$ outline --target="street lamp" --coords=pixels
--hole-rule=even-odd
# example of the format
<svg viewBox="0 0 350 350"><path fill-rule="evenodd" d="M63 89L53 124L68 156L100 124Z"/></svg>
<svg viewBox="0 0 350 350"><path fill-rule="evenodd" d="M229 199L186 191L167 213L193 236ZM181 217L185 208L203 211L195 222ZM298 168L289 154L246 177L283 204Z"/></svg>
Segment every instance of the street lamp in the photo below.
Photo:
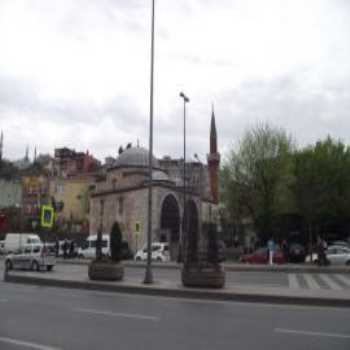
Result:
<svg viewBox="0 0 350 350"><path fill-rule="evenodd" d="M145 275L144 280L144 284L153 284L153 278L151 266L151 256L152 224L152 194L153 177L152 170L153 140L153 96L154 86L153 82L154 78L154 33L155 11L155 0L152 0L152 9L151 32L151 56L150 79L150 113L149 136L149 160L148 158L149 166L149 181L148 204L148 220L147 243L147 261Z"/></svg>
<svg viewBox="0 0 350 350"><path fill-rule="evenodd" d="M199 202L200 200L199 207L199 236L201 240L202 238L202 197L203 177L203 164L200 160L197 154L194 154L194 158L199 162L200 166L199 185Z"/></svg>
<svg viewBox="0 0 350 350"><path fill-rule="evenodd" d="M182 234L181 245L182 253L184 253L185 234L186 228L186 104L190 101L188 97L182 92L181 91L179 95L183 100L183 109L184 127L183 140L184 138L183 149L183 156L184 160L183 173L183 223ZM183 261L186 262L186 256ZM183 256L185 254L181 254L183 258Z"/></svg>

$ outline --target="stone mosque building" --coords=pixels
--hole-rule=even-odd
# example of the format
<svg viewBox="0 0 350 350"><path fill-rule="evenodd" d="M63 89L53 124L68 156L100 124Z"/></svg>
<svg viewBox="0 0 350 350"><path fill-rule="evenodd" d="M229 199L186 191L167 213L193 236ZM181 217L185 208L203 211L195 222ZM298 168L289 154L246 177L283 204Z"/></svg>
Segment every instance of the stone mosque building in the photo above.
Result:
<svg viewBox="0 0 350 350"><path fill-rule="evenodd" d="M146 243L148 218L149 152L141 147L130 147L122 152L102 177L96 179L90 202L90 234L96 234L102 225L102 233L109 233L114 222L118 221L121 226L124 240L128 241L130 247L135 251L140 248ZM173 159L167 156L160 159L152 158L153 174L153 188L152 241L167 241L170 245L170 250L172 258L176 257L180 238L182 234L182 221L184 209L183 159ZM210 130L210 147L206 165L197 161L186 161L186 221L189 220L189 231L198 237L200 217L204 223L216 220L216 216L218 204L219 171L220 155L217 149L217 137L214 112L212 110Z"/></svg>

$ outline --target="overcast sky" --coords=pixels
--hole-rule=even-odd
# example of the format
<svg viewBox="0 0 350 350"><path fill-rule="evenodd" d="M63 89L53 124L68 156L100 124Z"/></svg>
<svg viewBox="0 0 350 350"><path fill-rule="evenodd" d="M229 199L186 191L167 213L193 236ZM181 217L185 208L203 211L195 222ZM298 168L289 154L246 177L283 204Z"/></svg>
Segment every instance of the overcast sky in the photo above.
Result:
<svg viewBox="0 0 350 350"><path fill-rule="evenodd" d="M263 0L156 0L154 151L158 157L165 155L181 156L183 147L183 131L182 102L178 93L183 90L190 98L187 123L188 155L198 153L204 161L209 147L209 128L212 102L214 103L220 152L224 153L237 142L247 128L261 120L287 129L301 147L329 134L350 144L350 1L344 0ZM68 146L80 151L89 150L102 161L108 155L115 156L120 145L130 142L148 147L151 0L0 0L0 125L5 137L4 153L6 158L15 159L23 156L27 144L33 150L35 145L40 153L52 153L55 147Z"/></svg>

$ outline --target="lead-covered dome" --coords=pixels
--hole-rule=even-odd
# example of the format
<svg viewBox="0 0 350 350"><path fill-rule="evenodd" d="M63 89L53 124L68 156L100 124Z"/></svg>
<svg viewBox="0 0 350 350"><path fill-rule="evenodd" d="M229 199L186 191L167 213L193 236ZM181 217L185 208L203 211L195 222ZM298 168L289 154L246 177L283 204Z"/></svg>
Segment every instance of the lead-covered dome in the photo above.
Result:
<svg viewBox="0 0 350 350"><path fill-rule="evenodd" d="M145 148L139 147L132 147L124 150L119 156L116 160L114 166L117 167L148 167L149 163L149 152ZM152 167L155 168L159 168L160 166L158 160L154 157L152 157Z"/></svg>

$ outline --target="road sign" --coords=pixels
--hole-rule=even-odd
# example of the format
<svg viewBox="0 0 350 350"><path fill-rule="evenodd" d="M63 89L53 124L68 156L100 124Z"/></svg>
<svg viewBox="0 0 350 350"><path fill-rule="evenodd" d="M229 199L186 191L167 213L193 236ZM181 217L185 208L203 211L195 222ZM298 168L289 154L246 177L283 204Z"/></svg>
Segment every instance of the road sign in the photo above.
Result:
<svg viewBox="0 0 350 350"><path fill-rule="evenodd" d="M136 222L135 225L135 236L139 237L138 236L140 235L141 227L140 223L138 222Z"/></svg>
<svg viewBox="0 0 350 350"><path fill-rule="evenodd" d="M52 206L47 205L43 205L42 207L41 216L41 226L44 227L48 228L52 228L54 221L54 210Z"/></svg>

